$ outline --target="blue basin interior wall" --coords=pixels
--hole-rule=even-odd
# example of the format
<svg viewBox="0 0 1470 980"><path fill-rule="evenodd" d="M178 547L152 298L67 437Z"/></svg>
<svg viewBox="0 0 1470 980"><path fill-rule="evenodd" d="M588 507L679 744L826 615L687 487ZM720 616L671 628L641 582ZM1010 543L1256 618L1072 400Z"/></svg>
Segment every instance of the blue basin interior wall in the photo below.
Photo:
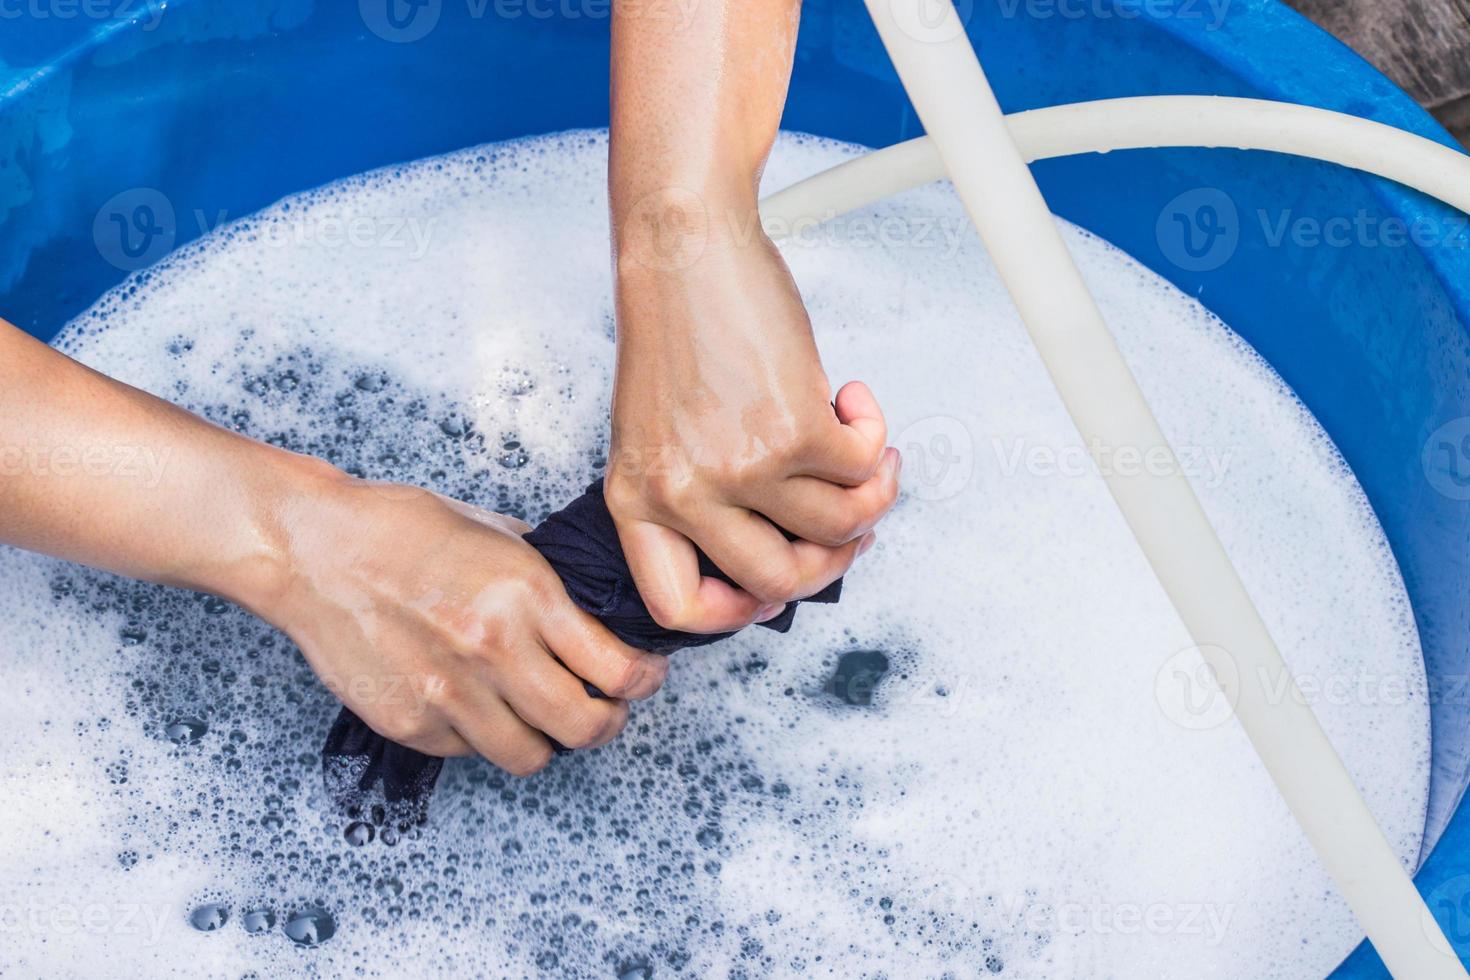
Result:
<svg viewBox="0 0 1470 980"><path fill-rule="evenodd" d="M47 339L106 290L174 247L294 192L366 170L483 142L607 123L607 0L360 0L356 3L279 0L111 0L110 14L5 22L0 33L0 315ZM1040 163L1035 169L1054 211L1114 242L1220 314L1271 362L1320 420L1356 471L1392 543L1411 596L1431 679L1434 770L1425 862L1418 879L1463 954L1470 946L1470 815L1452 820L1470 774L1470 591L1465 588L1470 505L1423 463L1425 447L1470 457L1470 445L1446 440L1440 427L1470 415L1470 238L1450 210L1411 191L1323 164L1225 149L1121 152ZM1103 97L1171 93L1255 96L1300 102L1378 119L1454 145L1426 113L1357 56L1274 0L1062 3L973 0L968 27L1008 111ZM878 147L921 131L859 3L807 0L786 127ZM1429 223L1445 240L1430 246L1351 243L1305 247L1272 236L1282 218L1324 221L1363 215L1376 227L1394 218ZM1197 260L1170 231L1198 221L1200 201L1230 202L1228 255ZM1338 972L1345 977L1386 975L1366 946Z"/></svg>

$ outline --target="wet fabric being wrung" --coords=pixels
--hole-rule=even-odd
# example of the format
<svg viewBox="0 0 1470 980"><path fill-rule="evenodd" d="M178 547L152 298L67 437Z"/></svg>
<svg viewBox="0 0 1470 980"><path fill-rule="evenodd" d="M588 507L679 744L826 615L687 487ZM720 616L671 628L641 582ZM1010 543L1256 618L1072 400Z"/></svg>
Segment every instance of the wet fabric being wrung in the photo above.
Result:
<svg viewBox="0 0 1470 980"><path fill-rule="evenodd" d="M639 594L624 555L599 481L566 508L552 515L524 537L549 561L577 605L600 620L614 635L635 648L663 654L716 642L734 634L696 634L664 629L653 620ZM345 706L332 726L322 753L324 781L332 802L351 814L377 804L389 807L399 819L423 819L444 761L391 742L375 732ZM780 615L759 625L783 633L791 628L798 603L792 602ZM840 580L803 602L837 603L841 592ZM732 581L701 553L700 570L706 576ZM603 696L589 685L588 696Z"/></svg>

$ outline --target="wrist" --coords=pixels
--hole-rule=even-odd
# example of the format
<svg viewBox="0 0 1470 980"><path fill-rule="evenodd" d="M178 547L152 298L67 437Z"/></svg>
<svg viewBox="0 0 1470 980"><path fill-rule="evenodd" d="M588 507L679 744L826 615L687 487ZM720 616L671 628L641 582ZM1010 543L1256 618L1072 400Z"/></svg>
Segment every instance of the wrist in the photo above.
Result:
<svg viewBox="0 0 1470 980"><path fill-rule="evenodd" d="M729 252L763 242L766 236L760 222L758 202L754 187L723 187L693 182L669 183L658 186L648 186L620 195L612 208L613 240L618 281L687 273L710 264Z"/></svg>
<svg viewBox="0 0 1470 980"><path fill-rule="evenodd" d="M284 626L284 610L295 587L298 542L302 522L315 522L325 508L341 495L352 479L323 460L255 443L238 480L238 509L217 550L197 569L191 587L224 597L277 626Z"/></svg>

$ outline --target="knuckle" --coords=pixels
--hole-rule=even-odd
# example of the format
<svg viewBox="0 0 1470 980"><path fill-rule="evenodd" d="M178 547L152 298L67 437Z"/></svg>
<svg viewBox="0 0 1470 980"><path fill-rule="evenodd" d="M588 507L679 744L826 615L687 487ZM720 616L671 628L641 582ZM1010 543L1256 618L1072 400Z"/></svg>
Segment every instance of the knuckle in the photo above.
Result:
<svg viewBox="0 0 1470 980"><path fill-rule="evenodd" d="M380 734L391 741L412 748L422 746L431 741L434 733L428 719L413 713L397 713L386 718L376 726Z"/></svg>
<svg viewBox="0 0 1470 980"><path fill-rule="evenodd" d="M823 526L810 533L803 535L804 539L827 548L835 548L844 545L854 537L856 532L847 521L830 521Z"/></svg>
<svg viewBox="0 0 1470 980"><path fill-rule="evenodd" d="M565 588L552 572L548 571L543 574L526 575L519 580L521 589L520 596L524 604L538 611L544 611L549 609L566 596Z"/></svg>
<svg viewBox="0 0 1470 980"><path fill-rule="evenodd" d="M587 748L597 744L618 730L613 727L616 721L616 716L606 702L599 703L589 700L589 704L571 712L568 718L565 744L571 748Z"/></svg>
<svg viewBox="0 0 1470 980"><path fill-rule="evenodd" d="M896 502L900 494L901 486L897 471L895 470L888 475L887 479L883 481L878 498L878 511L885 514Z"/></svg>
<svg viewBox="0 0 1470 980"><path fill-rule="evenodd" d="M620 475L618 471L610 471L604 483L604 499L611 514L620 517L628 517L636 514L638 504L643 495L630 479Z"/></svg>
<svg viewBox="0 0 1470 980"><path fill-rule="evenodd" d="M481 625L477 642L462 652L468 659L489 662L499 661L511 650L514 633L514 627L509 617L502 615L493 615L485 618Z"/></svg>
<svg viewBox="0 0 1470 980"><path fill-rule="evenodd" d="M641 699L652 695L661 686L663 678L662 670L653 662L650 654L636 657L623 658L616 669L611 685L604 688L605 693L621 699Z"/></svg>
<svg viewBox="0 0 1470 980"><path fill-rule="evenodd" d="M708 464L705 471L715 485L727 488L742 486L754 480L756 467L755 461L733 456L725 456ZM767 464L772 460L766 459Z"/></svg>
<svg viewBox="0 0 1470 980"><path fill-rule="evenodd" d="M666 630L686 630L693 625L686 604L668 593L661 590L650 592L643 596L645 606L651 618L661 627Z"/></svg>
<svg viewBox="0 0 1470 980"><path fill-rule="evenodd" d="M790 462L802 458L815 440L815 434L804 430L793 424L784 424L771 427L762 437L762 441L767 448L769 456L779 461Z"/></svg>
<svg viewBox="0 0 1470 980"><path fill-rule="evenodd" d="M852 506L829 516L829 540L817 542L829 547L839 547L848 543L866 531L871 517L863 507Z"/></svg>
<svg viewBox="0 0 1470 980"><path fill-rule="evenodd" d="M801 582L800 571L793 562L786 561L773 564L762 571L758 579L754 584L754 590L761 599L768 602L787 601L795 597L800 588Z"/></svg>
<svg viewBox="0 0 1470 980"><path fill-rule="evenodd" d="M505 761L501 766L510 775L520 778L532 776L546 768L553 756L553 752L548 744L540 743L533 748L528 747L525 751Z"/></svg>
<svg viewBox="0 0 1470 980"><path fill-rule="evenodd" d="M625 658L620 660L610 673L606 683L598 685L604 693L613 698L627 698L635 691L642 674L642 669L637 660Z"/></svg>
<svg viewBox="0 0 1470 980"><path fill-rule="evenodd" d="M693 481L686 475L670 472L661 472L648 475L646 479L644 490L648 502L658 513L671 514L683 513L688 510L694 495Z"/></svg>

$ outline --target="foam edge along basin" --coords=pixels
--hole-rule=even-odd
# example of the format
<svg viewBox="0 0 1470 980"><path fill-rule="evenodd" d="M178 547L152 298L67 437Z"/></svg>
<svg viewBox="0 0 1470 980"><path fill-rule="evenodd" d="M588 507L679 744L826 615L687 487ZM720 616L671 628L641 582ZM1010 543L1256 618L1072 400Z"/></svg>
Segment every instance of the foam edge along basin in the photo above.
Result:
<svg viewBox="0 0 1470 980"><path fill-rule="evenodd" d="M514 136L606 124L607 4L598 0L515 4L433 0L413 6L382 0L328 5L306 0L120 0L49 15L8 18L0 35L0 314L46 339L107 289L186 242L293 192L384 165ZM1463 957L1470 947L1470 817L1456 812L1470 775L1470 590L1465 589L1470 510L1470 241L1463 217L1411 191L1324 164L1228 150L1149 150L1044 162L1034 168L1054 211L1117 244L1217 313L1257 349L1302 398L1351 464L1393 547L1415 609L1432 695L1433 774L1420 887ZM981 0L960 9L1007 111L1089 99L1152 94L1209 94L1281 99L1364 116L1453 144L1427 113L1355 54L1274 0L1183 0L1150 5ZM785 127L879 147L920 134L917 122L861 6L807 0ZM1335 976L1386 975L1365 946Z"/></svg>

